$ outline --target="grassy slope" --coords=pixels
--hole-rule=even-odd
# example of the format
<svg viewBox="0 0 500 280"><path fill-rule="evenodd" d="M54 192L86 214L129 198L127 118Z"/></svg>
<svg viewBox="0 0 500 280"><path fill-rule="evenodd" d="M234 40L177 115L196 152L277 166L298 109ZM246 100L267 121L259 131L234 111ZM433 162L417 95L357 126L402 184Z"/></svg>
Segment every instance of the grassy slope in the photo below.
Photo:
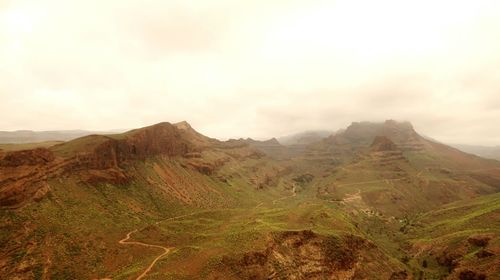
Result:
<svg viewBox="0 0 500 280"><path fill-rule="evenodd" d="M143 229L132 239L176 247L174 251L158 263L150 274L151 279L167 277L174 279L197 274L208 275L220 261L221 255L237 255L257 246L263 246L262 242L270 232L311 229L320 234L336 236L342 233L353 233L370 238L369 234L355 227L359 219L349 213L349 206L318 199L313 187L297 185L292 179L296 174L283 175L280 179L261 190L255 189L255 182L265 181L265 178L255 178L256 174L271 174L278 166L271 161L264 163L254 159L232 162L220 170L219 176L208 176L182 167L180 161L161 158L154 158L128 167L128 173L133 172L135 179L131 184L120 186L104 184L94 186L77 184L76 177L49 181L52 191L48 197L39 202L15 211L2 210L0 235L5 251L12 251L1 270L8 277L20 274L24 277L37 279L42 275L49 275L54 279L105 277L117 279L128 279L139 274L157 254L154 249L118 244L125 234L135 228ZM192 216L153 225L158 221L187 213L198 213ZM393 266L402 268L402 264L394 258ZM298 194L292 197L294 185ZM161 167L162 172L156 171L155 166ZM172 189L163 189L168 185Z"/></svg>
<svg viewBox="0 0 500 280"><path fill-rule="evenodd" d="M40 148L48 148L58 144L65 143L61 141L44 141L46 142L30 143L10 144L0 144L0 150L11 151L25 150L29 149Z"/></svg>
<svg viewBox="0 0 500 280"><path fill-rule="evenodd" d="M316 159L299 158L288 161L277 161L266 158L232 158L211 175L205 175L186 167L186 159L152 158L127 166L127 173L133 175L135 181L124 186L104 184L94 186L78 184L78 175L49 181L52 191L47 198L18 210L0 210L0 242L3 246L0 258L0 270L7 278L16 275L37 279L43 275L58 279L109 277L116 279L128 279L138 275L158 254L157 250L117 243L126 233L136 228L141 229L132 239L175 247L171 254L161 259L148 275L150 279L173 279L192 278L196 275L208 276L218 266L222 255L237 255L264 246L265 237L271 232L310 229L329 236L353 233L373 241L390 261L392 268L412 270L418 279L421 273L430 279L447 275L448 271L429 253L433 251L440 253L455 246L462 250L464 240L471 234L488 232L495 236L491 244L498 244L498 224L490 229L491 221L498 222L498 195L493 195L466 202L448 205L442 210L434 210L443 204L456 200L494 192L495 188L457 170L462 162L470 158L452 151L454 161L445 155L450 153L437 147L437 153L405 152L406 160L396 160L385 166L371 156L351 156L341 163L320 156ZM107 141L108 136L88 136L51 148L57 155L67 157L76 151L86 150L100 142ZM237 154L245 151L212 149L202 153L200 161L215 162L226 159L229 153ZM475 157L467 167L471 169L496 166L495 162L485 163ZM462 258L474 265L474 253L480 249L467 247ZM185 213L194 215L172 220L164 220ZM311 175L311 181L296 180L304 175ZM422 267L423 259L428 262L427 268ZM425 248L416 253L412 248ZM372 277L378 276L375 268Z"/></svg>
<svg viewBox="0 0 500 280"><path fill-rule="evenodd" d="M345 234L353 233L370 239L370 235L357 228L353 219L345 210L344 206L319 200L313 200L304 193L274 202L268 201L250 208L236 208L200 211L191 216L171 221L162 222L158 225L152 225L144 229L136 235L135 239L154 244L167 244L175 248L172 254L160 261L149 275L150 279L191 279L197 275L206 276L217 269L224 256L237 256L248 251L261 250L266 246L266 238L270 233L286 231L310 230L323 235L335 237ZM135 273L132 268L126 268L113 276L117 279L125 279ZM404 269L404 265L396 259L387 256L393 268L397 269Z"/></svg>
<svg viewBox="0 0 500 280"><path fill-rule="evenodd" d="M353 233L373 241L391 261L394 268L413 270L417 275L421 269L428 275L445 275L448 271L427 256L417 255L415 260L410 260L408 268L403 264L406 253L400 249L405 247L409 237L415 242L433 242L437 240L451 240L445 235L458 236L471 230L469 225L483 225L483 211L494 214L498 209L498 195L489 196L464 204L452 204L441 210L419 216L418 223L425 224L426 228L410 235L400 232L401 227L417 224L416 219L406 220L391 219L384 211L397 211L388 206L380 209L381 214L365 213L360 209L379 206L369 201L371 193L391 191L398 192L404 191L404 185L387 183L386 178L397 178L393 172L383 172L366 162L347 165L328 175L321 169L298 165L292 173L286 174L263 190L257 190L254 183L255 169L260 167L259 175L279 167L272 161L265 163L255 159L232 162L221 169L217 176L208 176L182 167L178 161L156 158L128 167L135 175L135 182L125 186L102 185L92 186L78 184L72 179L50 181L52 192L48 198L17 211L2 211L1 240L5 247L16 252L7 265L33 264L34 270L23 275L41 276L46 268L54 279L63 279L75 274L82 278L111 277L115 279L128 279L139 274L157 254L156 250L135 246L126 246L116 243L129 231L135 228L143 229L132 238L154 244L161 244L175 247L171 254L160 260L148 275L152 279L180 279L197 275L207 275L217 267L222 255L237 255L260 246L269 232L310 229L322 234L336 236L345 233ZM362 190L361 200L350 203L331 201L335 197L344 197ZM335 183L337 190L332 196L318 196L318 188ZM309 171L315 177L310 183L300 184L292 179ZM191 200L183 203L175 193L183 188L190 190ZM194 215L153 225L158 221L186 213L195 213ZM171 178L154 170L156 165L180 177ZM430 266L424 270L420 265L425 258ZM15 228L18 224L27 225L24 231ZM200 189L214 190L197 194L194 190ZM183 183L176 185L168 182L169 178ZM160 187L170 184L175 190ZM426 174L429 179L440 174ZM298 193L292 197L293 185ZM370 181L375 183L350 185Z"/></svg>
<svg viewBox="0 0 500 280"><path fill-rule="evenodd" d="M446 205L439 209L424 214L416 218L409 226L408 234L412 245L415 259L412 263L413 267L418 267L428 279L438 278L451 272L455 276L464 271L469 270L486 273L492 277L500 277L499 261L498 256L480 257L475 255L481 251L496 252L497 255L500 251L500 194L496 193L468 200L460 201ZM481 237L486 236L489 240L486 246L478 246L470 242L469 239ZM428 264L428 268L422 268L421 263L425 260ZM451 266L442 263L447 259L453 262Z"/></svg>
<svg viewBox="0 0 500 280"><path fill-rule="evenodd" d="M247 168L254 166L255 162L235 162L231 164L233 171L234 180L227 182L182 167L179 160L171 160L163 158L153 158L144 162L138 162L132 166L127 167L127 173L134 174L134 182L123 186L116 186L108 184L84 185L77 183L77 178L54 179L49 182L52 192L39 203L34 203L17 210L0 210L0 235L3 253L1 257L0 268L3 274L9 277L20 274L24 277L37 279L46 270L55 279L64 279L72 275L80 278L105 277L125 267L129 269L140 269L147 265L151 251L140 247L119 245L117 242L130 230L148 225L158 220L203 209L224 209L238 207L252 207L280 195L280 191L265 193L256 190L249 181Z"/></svg>

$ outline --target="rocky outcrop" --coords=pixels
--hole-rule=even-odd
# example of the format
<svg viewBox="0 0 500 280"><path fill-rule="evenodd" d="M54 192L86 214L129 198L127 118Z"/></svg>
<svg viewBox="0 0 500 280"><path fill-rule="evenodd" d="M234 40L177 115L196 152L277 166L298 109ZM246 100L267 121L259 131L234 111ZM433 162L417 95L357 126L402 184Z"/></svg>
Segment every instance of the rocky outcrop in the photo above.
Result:
<svg viewBox="0 0 500 280"><path fill-rule="evenodd" d="M302 231L289 231L272 233L268 236L266 249L259 251L252 251L237 257L223 257L221 271L228 271L228 275L235 275L239 279L364 279L366 271L360 265L364 258L371 258L368 256L383 256L376 253L377 249L372 243L360 237L352 235L347 235L340 238L332 236L321 235L309 230ZM389 266L385 271L387 280L394 271ZM383 260L378 260L378 264L384 266Z"/></svg>
<svg viewBox="0 0 500 280"><path fill-rule="evenodd" d="M30 200L40 200L50 189L47 180L51 172L57 173L55 166L60 166L60 161L57 161L53 153L49 150L41 148L31 150L15 151L4 153L0 159L0 206L4 208L9 208L16 207Z"/></svg>
<svg viewBox="0 0 500 280"><path fill-rule="evenodd" d="M375 139L378 137L382 136L390 140L402 150L407 150L418 151L424 148L424 140L414 129L410 122L399 122L392 120L388 120L382 123L360 122L354 122L344 131L331 136L327 141L338 146L347 145L354 147L370 146L375 141L380 141L383 139Z"/></svg>
<svg viewBox="0 0 500 280"><path fill-rule="evenodd" d="M372 160L377 166L384 167L388 167L392 166L396 167L403 161L407 161L403 154L403 151L399 149L397 145L391 140L385 136L376 136L373 141L370 147L370 152L368 158Z"/></svg>
<svg viewBox="0 0 500 280"><path fill-rule="evenodd" d="M33 166L48 163L54 160L55 158L54 154L49 150L45 148L35 148L37 149L16 151L9 152L0 157L0 167L14 167L24 165Z"/></svg>
<svg viewBox="0 0 500 280"><path fill-rule="evenodd" d="M388 138L384 136L376 136L373 141L371 145L372 152L373 151L395 151L398 149L396 144Z"/></svg>
<svg viewBox="0 0 500 280"><path fill-rule="evenodd" d="M233 143L221 142L198 133L186 122L171 124L166 122L114 135L91 135L53 146L49 149L41 148L30 150L0 153L0 207L18 207L34 198L41 198L50 190L49 179L64 176L71 176L83 183L92 184L106 183L115 184L128 184L134 177L134 173L129 171L137 161L142 161L152 157L175 158L184 167L206 175L212 175L221 166L230 160L242 160L247 158L258 159L264 155L246 143ZM205 149L212 151L211 156L203 157Z"/></svg>
<svg viewBox="0 0 500 280"><path fill-rule="evenodd" d="M461 236L454 239L442 238L436 239L432 242L424 245L420 244L414 244L413 252L415 257L427 256L427 258L435 258L437 264L450 274L445 279L469 279L473 280L480 279L496 279L495 277L500 271L498 264L498 257L500 253L500 248L498 245L498 236L493 232L484 232L470 235L471 236Z"/></svg>
<svg viewBox="0 0 500 280"><path fill-rule="evenodd" d="M77 175L81 181L91 184L103 183L122 184L128 183L130 179L125 170L129 163L136 160L143 160L151 156L181 157L187 154L199 152L204 147L197 144L213 141L192 130L188 124L174 125L167 122L135 130L122 134L106 136L92 135L57 145L50 149L40 148L29 150L6 152L0 154L0 206L5 207L17 207L33 199L38 199L44 196L50 189L48 180L66 174ZM196 166L196 170L205 173L211 173L211 166Z"/></svg>
<svg viewBox="0 0 500 280"><path fill-rule="evenodd" d="M462 280L485 280L487 279L485 274L478 272L477 272L470 270L464 270L459 273L459 279Z"/></svg>
<svg viewBox="0 0 500 280"><path fill-rule="evenodd" d="M483 247L487 246L489 242L492 238L492 235L490 234L476 234L468 237L467 242L472 245L474 246Z"/></svg>
<svg viewBox="0 0 500 280"><path fill-rule="evenodd" d="M94 160L95 167L98 168L114 167L128 160L144 159L148 157L157 155L174 156L181 156L196 149L194 144L189 141L189 139L182 136L178 128L168 123L161 123L156 125L136 130L126 133L121 137L110 137L109 140L96 146L89 154Z"/></svg>

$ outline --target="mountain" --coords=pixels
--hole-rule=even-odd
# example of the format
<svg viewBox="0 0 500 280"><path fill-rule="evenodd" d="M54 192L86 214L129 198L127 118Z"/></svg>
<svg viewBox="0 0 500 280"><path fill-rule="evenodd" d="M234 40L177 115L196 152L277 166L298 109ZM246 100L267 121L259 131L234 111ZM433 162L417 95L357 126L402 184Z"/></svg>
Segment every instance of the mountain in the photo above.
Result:
<svg viewBox="0 0 500 280"><path fill-rule="evenodd" d="M452 146L464 152L476 155L485 158L500 160L500 146L485 146L469 145L457 144L453 144Z"/></svg>
<svg viewBox="0 0 500 280"><path fill-rule="evenodd" d="M390 120L382 123L358 122L335 134L309 141L298 149L280 143L274 138L267 141L244 139L222 141L202 135L185 122L171 124L166 122L117 134L93 135L26 149L26 144L0 151L0 275L6 279L254 279L447 279L494 279L500 275L498 241L500 235L498 201L500 186L500 162L468 154L420 136L409 123Z"/></svg>
<svg viewBox="0 0 500 280"><path fill-rule="evenodd" d="M368 184L357 189L368 205L385 214L396 215L403 213L415 213L419 211L425 211L442 204L457 200L495 192L499 190L496 184L484 184L489 180L494 180L498 173L499 162L482 158L464 153L458 150L442 144L433 142L422 137L414 130L410 123L389 120L383 123L374 123L364 122L351 124L344 132L339 133L310 146L306 158L311 161L330 165L330 172L326 169L323 178L329 182L333 193L340 192L341 187L336 187L360 180L378 182L384 180L389 180L383 184L377 183L372 187ZM331 170L335 171L332 175Z"/></svg>
<svg viewBox="0 0 500 280"><path fill-rule="evenodd" d="M258 152L247 147L247 145L233 146L201 135L185 123L172 124L168 123L160 123L155 125L118 134L110 135L90 135L46 148L6 152L0 155L0 165L5 171L0 176L0 186L5 186L0 192L0 201L3 206L15 207L21 205L32 198L38 199L49 191L48 182L54 178L78 176L78 183L103 184L129 184L136 178L130 176L129 168L133 168L136 162L141 162L150 158L176 158L178 163L189 169L193 169L202 173L210 173L216 168L233 157L259 157ZM204 152L211 150L210 156L204 157Z"/></svg>
<svg viewBox="0 0 500 280"><path fill-rule="evenodd" d="M67 141L81 137L93 134L109 134L121 132L123 130L103 131L97 131L75 130L46 131L19 130L20 131L0 131L0 144L32 143L52 141Z"/></svg>
<svg viewBox="0 0 500 280"><path fill-rule="evenodd" d="M288 146L282 145L276 138L272 138L267 140L262 141L256 140L249 138L242 140L243 141L252 147L253 147L270 157L274 159L285 160L290 158L292 154L291 150L293 150Z"/></svg>
<svg viewBox="0 0 500 280"><path fill-rule="evenodd" d="M333 134L333 132L324 130L315 130L311 131L307 131L289 135L278 138L279 143L280 143L284 145L305 145L316 142Z"/></svg>

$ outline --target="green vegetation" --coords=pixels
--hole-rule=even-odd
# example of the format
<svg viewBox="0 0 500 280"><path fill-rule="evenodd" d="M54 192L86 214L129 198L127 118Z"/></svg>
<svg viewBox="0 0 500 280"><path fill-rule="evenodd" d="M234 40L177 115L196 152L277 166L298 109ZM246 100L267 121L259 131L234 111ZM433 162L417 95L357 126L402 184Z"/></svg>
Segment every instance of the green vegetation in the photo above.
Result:
<svg viewBox="0 0 500 280"><path fill-rule="evenodd" d="M158 142L142 143L142 129L111 136L88 136L50 147L57 157L56 164L75 163L67 166L70 171L35 178L40 181L45 180L50 190L45 196L29 202L22 208L0 210L0 243L5 254L0 260L0 270L7 278L34 279L87 279L111 277L115 279L135 279L168 247L170 251L156 262L145 279L246 278L248 271L266 271L270 274L296 272L302 264L307 269L324 263L343 273L367 279L386 279L393 275L411 275L415 279L459 278L460 273L485 273L493 278L499 275L495 265L500 244L500 195L496 184L499 174L486 171L493 165L412 136L408 143L397 143L412 148L406 151L371 149L370 139L356 139L357 133L341 136L332 143L324 141L303 149L301 153L286 160L271 158L237 140L233 143L212 142L190 130L177 132L181 135L190 135L196 140L179 143L179 147L194 146L195 150L181 155L149 154L152 148L165 148L169 153L178 146L157 147ZM147 156L108 165L117 152L135 151L133 146L117 150L117 145L130 145L141 145ZM20 171L20 182L33 171L45 169L31 165ZM98 161L89 168L86 164L92 160L104 160L103 168ZM382 148L397 149L387 138L386 143ZM101 145L115 140L128 140L115 145ZM105 154L91 155L98 145ZM130 243L121 244L128 234ZM286 147L281 147L280 156L286 153ZM409 138L397 135L396 140Z"/></svg>

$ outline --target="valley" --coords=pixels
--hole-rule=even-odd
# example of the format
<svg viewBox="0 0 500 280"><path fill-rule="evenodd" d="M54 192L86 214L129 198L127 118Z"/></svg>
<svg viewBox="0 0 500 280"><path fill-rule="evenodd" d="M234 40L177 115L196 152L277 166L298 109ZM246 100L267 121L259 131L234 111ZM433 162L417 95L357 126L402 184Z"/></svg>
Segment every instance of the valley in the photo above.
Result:
<svg viewBox="0 0 500 280"><path fill-rule="evenodd" d="M217 140L198 133L187 123L163 123L118 134L92 135L64 142L0 150L0 243L2 247L0 258L0 275L6 279L423 279L500 279L500 162L481 158L423 138L409 124L390 120L382 123L361 122L352 124L343 131L322 138L310 137L287 146L275 141L258 141L250 139Z"/></svg>

